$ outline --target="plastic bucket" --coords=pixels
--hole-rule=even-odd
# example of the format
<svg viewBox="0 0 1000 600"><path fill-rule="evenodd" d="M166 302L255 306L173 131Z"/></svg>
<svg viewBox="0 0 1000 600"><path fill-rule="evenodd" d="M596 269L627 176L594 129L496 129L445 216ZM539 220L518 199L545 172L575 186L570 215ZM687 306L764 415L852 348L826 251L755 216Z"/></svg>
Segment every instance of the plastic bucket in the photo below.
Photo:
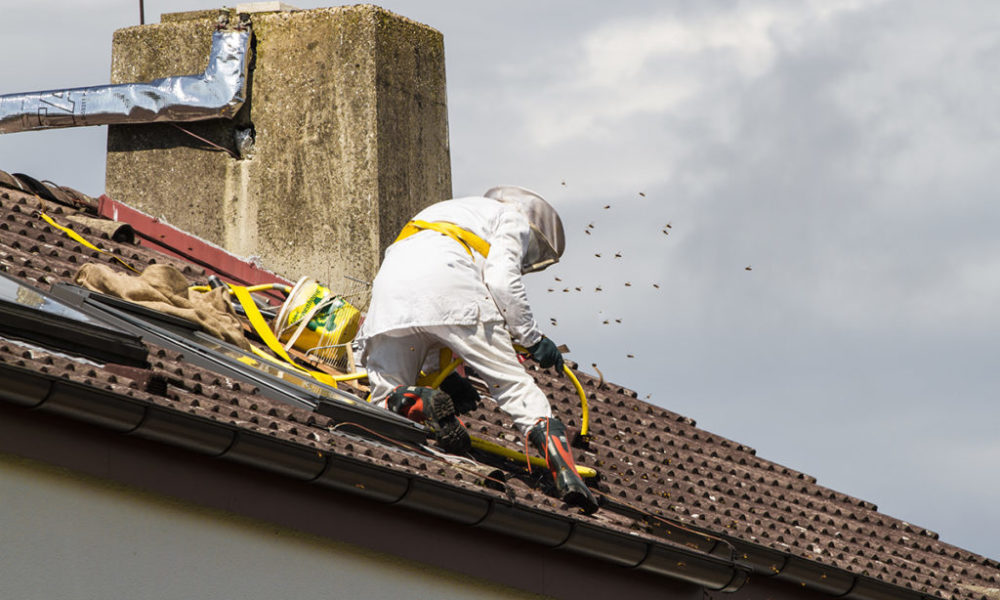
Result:
<svg viewBox="0 0 1000 600"><path fill-rule="evenodd" d="M311 277L305 276L298 281L282 306L273 323L273 330L280 341L312 356L334 364L346 362L348 345L356 335L360 322L360 312L342 296L334 294Z"/></svg>

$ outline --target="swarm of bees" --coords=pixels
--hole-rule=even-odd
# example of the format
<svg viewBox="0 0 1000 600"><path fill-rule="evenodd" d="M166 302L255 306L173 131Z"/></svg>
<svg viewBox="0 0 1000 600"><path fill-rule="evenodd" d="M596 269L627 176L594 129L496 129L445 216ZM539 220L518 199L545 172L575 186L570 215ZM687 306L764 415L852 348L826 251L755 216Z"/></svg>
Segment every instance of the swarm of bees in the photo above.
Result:
<svg viewBox="0 0 1000 600"><path fill-rule="evenodd" d="M623 251L612 251L605 250L593 252L594 259L601 259L606 255L616 260L625 258ZM564 288L550 287L547 291L551 293L560 290L564 293L569 293L570 291L583 292L583 286L568 285ZM595 222L591 221L585 227L583 231L586 236L599 237L599 233ZM673 221L661 222L660 229L662 236L669 237L673 232ZM616 324L622 324L622 318L603 318L599 316L602 325L610 325L612 321ZM598 284L593 287L593 293L603 292L605 288L603 284ZM619 284L629 288L635 287L632 281L627 280ZM657 282L650 282L654 290L661 290L661 285ZM638 197L647 198L646 191L637 191ZM613 205L609 203L602 206L602 210L610 210ZM551 325L556 327L557 323L555 318L550 318ZM625 354L628 359L636 358L634 354ZM752 271L752 265L746 265L745 271ZM568 182L561 180L561 186L566 187ZM554 277L556 282L563 282L562 278ZM644 203L642 206L647 207Z"/></svg>

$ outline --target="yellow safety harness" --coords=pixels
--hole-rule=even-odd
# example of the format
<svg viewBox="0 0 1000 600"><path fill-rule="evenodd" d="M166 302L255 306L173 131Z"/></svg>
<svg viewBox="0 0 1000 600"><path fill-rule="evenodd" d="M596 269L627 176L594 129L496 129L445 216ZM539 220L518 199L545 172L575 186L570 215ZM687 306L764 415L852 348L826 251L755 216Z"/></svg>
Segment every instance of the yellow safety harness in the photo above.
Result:
<svg viewBox="0 0 1000 600"><path fill-rule="evenodd" d="M462 245L471 256L474 251L487 258L490 250L490 244L475 234L452 223L441 221L431 222L420 220L412 220L405 225L395 240L397 242L425 230L435 231L453 239Z"/></svg>

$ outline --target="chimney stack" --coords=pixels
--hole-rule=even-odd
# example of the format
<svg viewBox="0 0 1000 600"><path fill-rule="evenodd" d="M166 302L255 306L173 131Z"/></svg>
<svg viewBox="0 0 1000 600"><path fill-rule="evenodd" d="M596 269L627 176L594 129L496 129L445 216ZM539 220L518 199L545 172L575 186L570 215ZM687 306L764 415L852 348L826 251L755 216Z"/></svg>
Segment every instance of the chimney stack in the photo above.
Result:
<svg viewBox="0 0 1000 600"><path fill-rule="evenodd" d="M245 257L255 257L261 266L292 279L308 274L336 287L345 275L369 280L375 276L383 252L410 216L427 205L451 196L443 37L435 30L371 5L292 11L280 3L259 3L277 11L238 14L233 8L162 15L162 23L118 30L113 39L112 83L129 83L204 71L213 32L220 23L230 28L247 21L254 34L247 100L235 118L191 123L109 126L106 186L108 195Z"/></svg>

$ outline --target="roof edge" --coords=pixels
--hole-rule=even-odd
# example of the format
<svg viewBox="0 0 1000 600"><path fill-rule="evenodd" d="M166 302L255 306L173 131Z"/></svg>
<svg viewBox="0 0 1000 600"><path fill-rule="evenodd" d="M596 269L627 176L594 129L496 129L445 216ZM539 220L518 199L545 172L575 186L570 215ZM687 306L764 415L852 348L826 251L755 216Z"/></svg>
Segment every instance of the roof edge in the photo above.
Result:
<svg viewBox="0 0 1000 600"><path fill-rule="evenodd" d="M683 581L717 591L736 591L747 579L747 570L731 561L667 543L660 544L559 516L516 506L505 498L427 481L371 463L314 449L304 453L300 446L265 435L144 402L109 391L84 386L18 366L0 363L0 401L30 409L59 415L114 431L165 443L353 494L382 502L400 505L464 524L471 524L537 543L554 530L566 529L566 539L553 547L623 566ZM428 488L448 492L448 511L441 510L440 496ZM172 413L167 419L159 413Z"/></svg>

